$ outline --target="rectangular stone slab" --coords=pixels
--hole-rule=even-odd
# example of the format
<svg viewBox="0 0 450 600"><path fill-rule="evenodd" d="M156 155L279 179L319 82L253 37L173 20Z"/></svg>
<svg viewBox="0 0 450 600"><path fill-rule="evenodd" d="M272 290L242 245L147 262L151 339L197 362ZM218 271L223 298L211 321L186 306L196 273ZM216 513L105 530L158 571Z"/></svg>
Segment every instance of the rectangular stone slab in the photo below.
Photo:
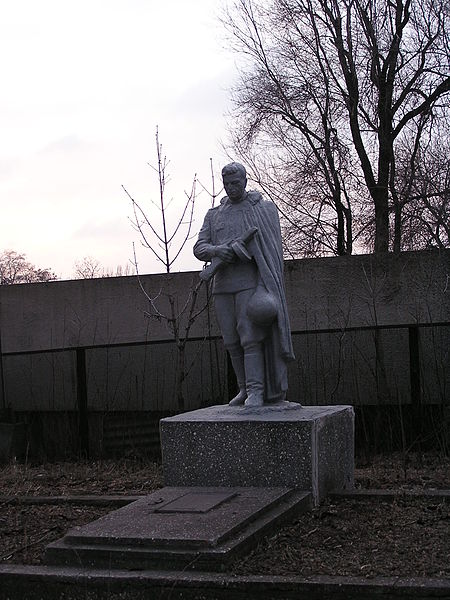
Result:
<svg viewBox="0 0 450 600"><path fill-rule="evenodd" d="M311 492L316 504L323 500L328 492L354 489L354 415L352 406L301 406L290 401L282 404L256 408L234 407L219 405L182 414L160 420L160 426L163 468L165 484L171 486L224 486L293 487Z"/></svg>
<svg viewBox="0 0 450 600"><path fill-rule="evenodd" d="M47 564L106 566L113 568L202 568L207 565L214 569L242 550L276 525L310 508L311 504L310 494L286 488L200 488L179 488L167 487L118 510L114 511L87 525L71 530L60 540L49 545L46 550L45 559ZM186 507L195 508L199 506L205 510L186 511ZM170 512L164 512L164 507L171 508Z"/></svg>
<svg viewBox="0 0 450 600"><path fill-rule="evenodd" d="M115 545L131 544L151 547L183 544L184 547L215 546L251 520L256 518L259 512L267 510L291 491L285 488L226 490L175 488L168 487L102 517L96 521L68 532L65 537L67 543L75 544L88 542ZM161 508L182 500L187 494L208 495L215 492L228 495L228 502L223 502L208 511L197 512L175 511L168 513L161 512Z"/></svg>

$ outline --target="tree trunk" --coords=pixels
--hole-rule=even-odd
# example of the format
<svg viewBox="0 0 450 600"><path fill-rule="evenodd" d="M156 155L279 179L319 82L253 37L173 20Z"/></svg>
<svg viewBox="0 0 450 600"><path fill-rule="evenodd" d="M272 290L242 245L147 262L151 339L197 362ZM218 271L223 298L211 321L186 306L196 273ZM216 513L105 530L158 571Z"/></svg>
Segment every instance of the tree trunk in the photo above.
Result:
<svg viewBox="0 0 450 600"><path fill-rule="evenodd" d="M182 343L177 344L177 358L176 381L176 387L177 405L179 410L182 411L185 409L185 400L183 390L184 381L186 376L185 367L185 343L181 342Z"/></svg>
<svg viewBox="0 0 450 600"><path fill-rule="evenodd" d="M388 199L387 188L379 188L379 187L372 191L372 197L374 202L375 212L375 236L374 251L376 254L389 252L389 222Z"/></svg>
<svg viewBox="0 0 450 600"><path fill-rule="evenodd" d="M340 256L347 255L347 250L345 240L345 221L341 203L339 198L335 205L337 216L337 254Z"/></svg>
<svg viewBox="0 0 450 600"><path fill-rule="evenodd" d="M394 226L393 249L393 253L400 253L401 249L401 235L402 231L401 222L401 210L400 205L396 202L394 210Z"/></svg>

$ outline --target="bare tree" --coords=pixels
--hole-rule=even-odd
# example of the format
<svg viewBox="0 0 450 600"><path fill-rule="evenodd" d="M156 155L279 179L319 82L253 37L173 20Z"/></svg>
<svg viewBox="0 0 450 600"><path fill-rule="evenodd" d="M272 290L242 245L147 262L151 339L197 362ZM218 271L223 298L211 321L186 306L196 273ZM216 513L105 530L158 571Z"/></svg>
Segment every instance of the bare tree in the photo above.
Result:
<svg viewBox="0 0 450 600"><path fill-rule="evenodd" d="M240 84L235 88L234 99L236 108L234 142L238 149L247 149L261 133L279 143L279 131L295 130L314 157L321 176L316 193L318 205L328 196L336 224L336 253L351 252L353 203L358 197L362 180L371 203L374 226L374 251L387 252L390 242L389 220L395 193L395 160L397 148L413 128L420 132L420 120L431 113L435 119L449 111L444 99L450 90L449 63L449 40L445 25L449 10L447 0L271 0L236 0L225 20L235 49L245 55ZM290 152L291 138L282 141L283 150Z"/></svg>
<svg viewBox="0 0 450 600"><path fill-rule="evenodd" d="M337 134L337 127L343 111L341 106L333 97L330 90L332 79L329 66L320 56L318 30L305 28L303 23L293 21L279 8L244 0L236 2L236 16L227 18L235 43L235 49L243 50L249 60L247 69L243 71L240 84L233 93L236 107L233 145L245 162L251 166L252 177L277 204L289 228L299 224L302 242L306 243L307 255L320 250L341 254L351 253L353 240L351 207L346 189L345 175L349 167L349 153ZM297 54L297 46L303 47L306 51ZM308 101L308 110L304 110L304 103ZM314 65L312 56L319 57ZM288 22L280 24L279 18Z"/></svg>
<svg viewBox="0 0 450 600"><path fill-rule="evenodd" d="M158 320L166 323L177 349L177 362L175 375L177 400L179 409L184 409L185 403L184 386L186 378L194 363L187 364L186 349L192 326L197 318L207 307L209 299L208 293L206 302L199 302L200 292L204 282L194 274L186 297L182 301L172 289L172 272L174 264L190 239L193 223L194 206L197 195L197 176L194 177L189 194L185 192L184 202L175 204L178 210L174 223L169 219L169 207L173 202L167 200L167 185L170 180L167 169L169 162L164 154L157 128L155 137L156 147L156 166L149 165L157 175L158 202L151 201L151 205L157 209L160 217L159 224L151 217L147 208L139 202L122 186L132 204L134 218L131 223L139 235L142 246L150 251L164 267L166 275L163 286L159 290L147 292L140 276L137 255L134 247L134 264L140 286L148 301L149 309L146 314L149 318ZM213 189L210 193L213 203L216 196L213 178Z"/></svg>
<svg viewBox="0 0 450 600"><path fill-rule="evenodd" d="M396 159L396 173L397 183L392 193L394 218L392 223L393 229L394 251L432 248L450 248L450 137L445 129L440 129L436 132L429 131L428 135L411 135L410 146L405 152L398 151ZM419 122L420 127L425 128L425 119Z"/></svg>
<svg viewBox="0 0 450 600"><path fill-rule="evenodd" d="M86 256L80 261L75 262L75 279L90 279L102 277L104 269L98 260L90 256Z"/></svg>
<svg viewBox="0 0 450 600"><path fill-rule="evenodd" d="M344 255L352 253L354 241L358 238L358 232L354 231L353 207L356 201L351 199L347 186L348 182L349 156L343 147L333 155L335 177L330 177L329 164L320 158L320 149L311 147L303 141L296 130L282 123L276 137L275 132L276 125L271 123L271 135L263 133L263 126L259 128L258 136L254 136L250 145L234 140L234 147L241 159L247 166L252 178L262 190L278 207L284 232L283 240L286 254L293 257L332 254Z"/></svg>
<svg viewBox="0 0 450 600"><path fill-rule="evenodd" d="M447 125L441 121L438 128L431 126L430 115L423 115L417 124L417 129L412 127L397 146L390 176L390 194L391 202L389 208L391 240L394 252L409 250L450 247L450 137ZM366 214L363 235L364 241L368 246L372 245L375 233L375 224L370 215Z"/></svg>
<svg viewBox="0 0 450 600"><path fill-rule="evenodd" d="M125 266L119 265L114 269L104 267L97 259L90 256L86 256L80 261L75 262L75 279L88 279L110 277L117 277L131 275L132 273L132 268L131 263L127 263Z"/></svg>
<svg viewBox="0 0 450 600"><path fill-rule="evenodd" d="M0 255L0 285L6 285L24 283L30 283L51 281L57 279L57 275L48 269L41 269L36 267L26 259L26 254L20 254L13 250L4 250Z"/></svg>
<svg viewBox="0 0 450 600"><path fill-rule="evenodd" d="M184 203L177 215L173 227L169 221L169 208L173 201L167 201L166 188L169 181L167 170L169 162L163 152L162 145L159 140L159 132L157 128L155 137L157 162L156 166L148 165L157 173L158 181L158 202L151 201L152 205L160 212L160 227L155 226L152 218L147 210L129 194L126 188L122 186L132 203L134 218L131 223L139 234L141 243L145 248L151 251L158 261L163 264L166 273L170 273L173 266L183 250L190 236L193 220L193 214L196 196L197 179L194 175L190 193L186 193Z"/></svg>

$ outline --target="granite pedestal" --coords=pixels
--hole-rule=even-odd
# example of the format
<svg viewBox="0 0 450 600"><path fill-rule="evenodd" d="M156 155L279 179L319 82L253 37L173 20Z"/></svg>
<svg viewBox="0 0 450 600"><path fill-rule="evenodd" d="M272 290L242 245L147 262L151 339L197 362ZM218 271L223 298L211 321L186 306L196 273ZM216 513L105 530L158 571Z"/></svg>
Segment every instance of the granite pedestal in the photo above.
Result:
<svg viewBox="0 0 450 600"><path fill-rule="evenodd" d="M324 499L328 492L352 489L354 484L354 417L353 408L349 406L310 406L302 407L297 403L285 402L280 404L256 408L217 406L197 410L160 420L160 429L164 478L166 486L269 487L282 487L295 488L311 492L315 505Z"/></svg>

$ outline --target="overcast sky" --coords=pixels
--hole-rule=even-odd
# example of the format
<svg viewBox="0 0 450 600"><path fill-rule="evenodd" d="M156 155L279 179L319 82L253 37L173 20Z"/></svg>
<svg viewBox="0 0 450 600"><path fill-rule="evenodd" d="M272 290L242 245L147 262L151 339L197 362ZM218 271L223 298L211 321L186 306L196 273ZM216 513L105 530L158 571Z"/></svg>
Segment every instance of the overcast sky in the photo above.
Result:
<svg viewBox="0 0 450 600"><path fill-rule="evenodd" d="M169 168L172 180L167 193L174 198L171 209L176 210L196 171L203 182L208 182L211 157L218 173L225 159L221 144L226 138L226 112L229 107L229 89L235 76L234 57L224 49L223 32L217 17L224 0L16 0L2 4L0 24L0 187L2 234L0 250L12 249L27 255L28 260L42 268L51 268L62 278L72 278L75 262L86 256L94 257L109 269L126 264L132 256L132 242L139 240L128 221L132 209L121 185L142 203L157 198L156 180L148 162L155 163L155 127L159 126L161 141L171 162ZM159 269L148 252L139 252L140 271L151 272ZM195 227L199 228L210 201L204 193L199 198ZM198 267L195 259L185 258L178 266L178 270Z"/></svg>

